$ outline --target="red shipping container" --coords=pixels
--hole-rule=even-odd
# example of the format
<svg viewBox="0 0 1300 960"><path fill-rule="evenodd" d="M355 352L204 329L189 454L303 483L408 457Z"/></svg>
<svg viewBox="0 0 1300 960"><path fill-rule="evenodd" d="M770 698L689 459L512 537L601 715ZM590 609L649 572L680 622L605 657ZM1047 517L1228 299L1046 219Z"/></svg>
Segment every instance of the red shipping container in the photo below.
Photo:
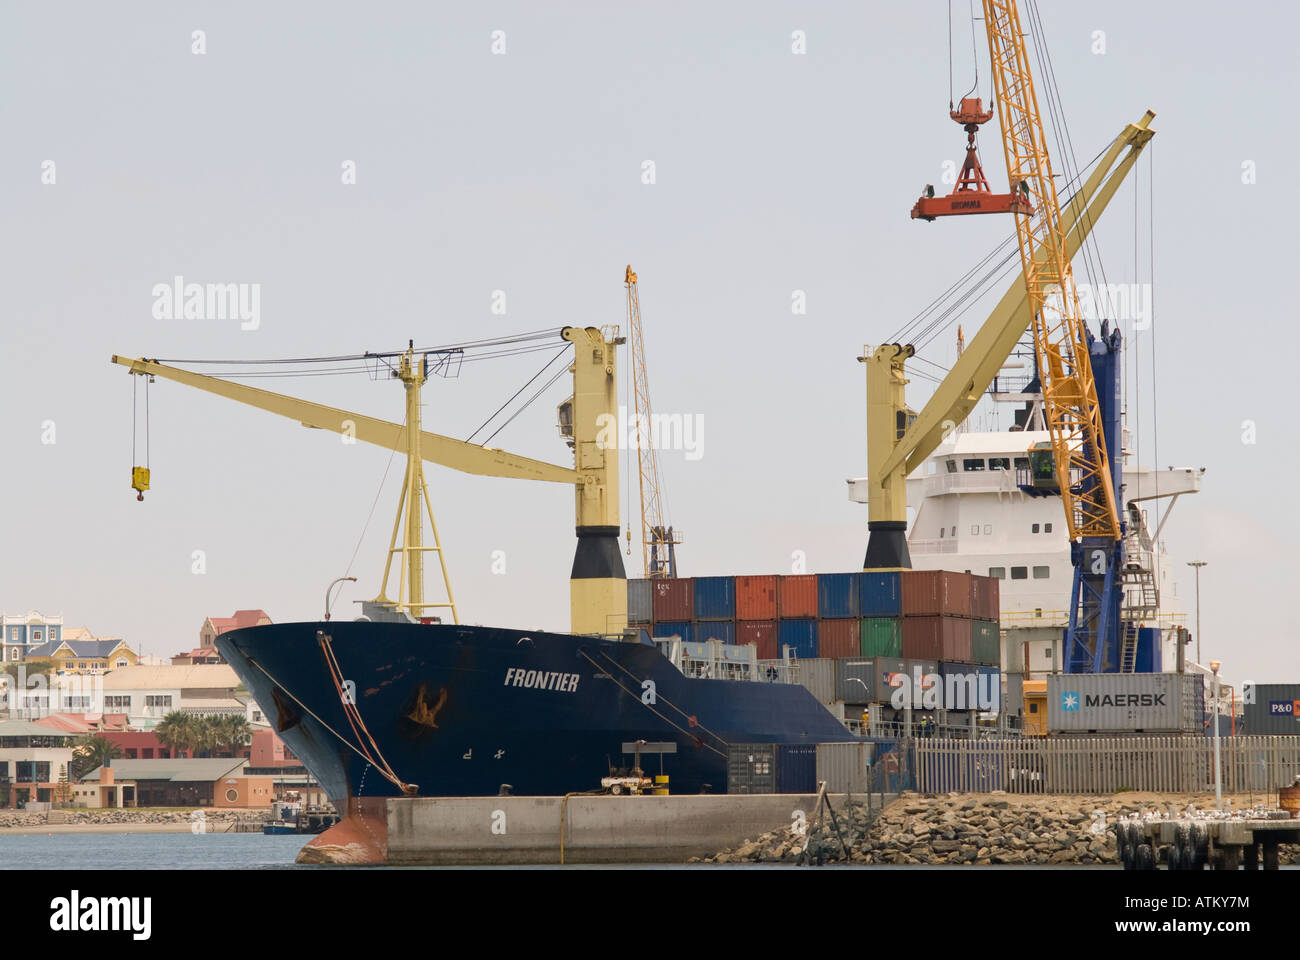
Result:
<svg viewBox="0 0 1300 960"><path fill-rule="evenodd" d="M850 658L861 659L861 635L860 620L856 619L824 619L818 622L818 657L823 658L839 659Z"/></svg>
<svg viewBox="0 0 1300 960"><path fill-rule="evenodd" d="M996 578L986 578L988 586L988 594L986 610L986 615L979 618L1000 622L1000 581Z"/></svg>
<svg viewBox="0 0 1300 960"><path fill-rule="evenodd" d="M656 623L675 621L693 621L694 614L693 579L656 579L651 581L653 617Z"/></svg>
<svg viewBox="0 0 1300 960"><path fill-rule="evenodd" d="M736 642L739 645L753 644L757 646L757 659L779 659L777 622L771 621L743 621L737 623Z"/></svg>
<svg viewBox="0 0 1300 960"><path fill-rule="evenodd" d="M998 580L995 578L973 575L972 582L974 589L972 609L972 619L997 620L999 616L998 609Z"/></svg>
<svg viewBox="0 0 1300 960"><path fill-rule="evenodd" d="M935 616L931 617L905 617L902 622L902 650L904 658L961 662L968 663L972 660L973 647L971 621L964 618Z"/></svg>
<svg viewBox="0 0 1300 960"><path fill-rule="evenodd" d="M901 573L902 609L904 617L921 616L956 616L969 618L971 614L971 575L958 572L911 570Z"/></svg>
<svg viewBox="0 0 1300 960"><path fill-rule="evenodd" d="M756 576L736 576L735 581L736 603L736 620L774 620L777 616L777 577L773 575L760 575Z"/></svg>
<svg viewBox="0 0 1300 960"><path fill-rule="evenodd" d="M778 614L780 619L793 619L816 618L818 614L818 591L816 575L785 575L778 579Z"/></svg>

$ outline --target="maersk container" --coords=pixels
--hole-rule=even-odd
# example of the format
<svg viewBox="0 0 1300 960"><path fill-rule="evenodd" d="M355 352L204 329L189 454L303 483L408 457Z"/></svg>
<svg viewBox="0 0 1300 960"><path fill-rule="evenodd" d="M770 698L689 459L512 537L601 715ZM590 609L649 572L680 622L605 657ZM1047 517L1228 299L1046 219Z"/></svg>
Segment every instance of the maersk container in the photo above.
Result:
<svg viewBox="0 0 1300 960"><path fill-rule="evenodd" d="M818 600L817 576L813 575L785 575L778 578L778 619L814 618L817 616Z"/></svg>
<svg viewBox="0 0 1300 960"><path fill-rule="evenodd" d="M1243 684L1241 693L1244 700L1244 729L1238 724L1238 733L1249 735L1300 735L1300 684Z"/></svg>
<svg viewBox="0 0 1300 960"><path fill-rule="evenodd" d="M832 619L818 621L818 653L820 657L836 659L847 657L860 657L861 631L858 619Z"/></svg>
<svg viewBox="0 0 1300 960"><path fill-rule="evenodd" d="M694 617L693 592L693 581L689 579L655 579L651 581L653 619L656 623L662 621L691 621Z"/></svg>
<svg viewBox="0 0 1300 960"><path fill-rule="evenodd" d="M720 577L694 577L694 619L699 620L735 620L735 583L733 577L722 576Z"/></svg>
<svg viewBox="0 0 1300 960"><path fill-rule="evenodd" d="M905 617L918 616L956 616L969 618L971 614L971 591L969 574L946 571L908 570L901 572L902 613Z"/></svg>
<svg viewBox="0 0 1300 960"><path fill-rule="evenodd" d="M798 680L821 704L828 704L837 699L836 692L836 661L828 658L813 658L809 659L801 659L798 669Z"/></svg>
<svg viewBox="0 0 1300 960"><path fill-rule="evenodd" d="M773 621L739 621L736 632L737 637L736 642L740 645L751 644L757 646L757 659L779 659L778 636L777 623Z"/></svg>
<svg viewBox="0 0 1300 960"><path fill-rule="evenodd" d="M726 644L735 644L737 639L736 624L731 621L700 621L693 625L694 639L702 641L717 639Z"/></svg>
<svg viewBox="0 0 1300 960"><path fill-rule="evenodd" d="M652 583L649 579L628 579L627 586L628 620L630 624L647 624L653 622Z"/></svg>
<svg viewBox="0 0 1300 960"><path fill-rule="evenodd" d="M859 574L859 614L865 618L896 618L902 615L902 603L900 575L898 571L867 571Z"/></svg>
<svg viewBox="0 0 1300 960"><path fill-rule="evenodd" d="M679 637L686 642L694 642L696 638L693 624L688 621L662 621L653 625L652 637Z"/></svg>
<svg viewBox="0 0 1300 960"><path fill-rule="evenodd" d="M792 648L793 655L800 659L816 658L818 654L818 640L817 621L813 619L783 619L778 622L778 648L780 656L784 656L784 649L787 645Z"/></svg>
<svg viewBox="0 0 1300 960"><path fill-rule="evenodd" d="M866 658L881 656L888 657L902 657L902 642L901 619L877 617L860 620L860 639L859 656Z"/></svg>
<svg viewBox="0 0 1300 960"><path fill-rule="evenodd" d="M905 658L972 662L972 644L971 623L969 619L947 616L937 617L909 617L902 620L902 653Z"/></svg>
<svg viewBox="0 0 1300 960"><path fill-rule="evenodd" d="M758 575L756 576L739 576L735 577L736 607L736 618L742 621L773 621L778 617L777 596L777 575Z"/></svg>
<svg viewBox="0 0 1300 960"><path fill-rule="evenodd" d="M828 794L865 794L870 790L871 778L871 766L875 752L875 743L867 741L828 743L816 743L816 781L826 781Z"/></svg>
<svg viewBox="0 0 1300 960"><path fill-rule="evenodd" d="M1054 674L1047 677L1048 730L1053 733L1111 733L1128 732L1157 733L1202 732L1204 717L1203 685L1199 675L1163 673L1157 674Z"/></svg>
<svg viewBox="0 0 1300 960"><path fill-rule="evenodd" d="M859 615L860 598L859 594L860 586L859 581L860 573L818 574L818 615L822 620L839 619L856 619Z"/></svg>
<svg viewBox="0 0 1300 960"><path fill-rule="evenodd" d="M1000 629L997 621L973 620L971 624L971 662L988 665L1001 666L1000 645Z"/></svg>

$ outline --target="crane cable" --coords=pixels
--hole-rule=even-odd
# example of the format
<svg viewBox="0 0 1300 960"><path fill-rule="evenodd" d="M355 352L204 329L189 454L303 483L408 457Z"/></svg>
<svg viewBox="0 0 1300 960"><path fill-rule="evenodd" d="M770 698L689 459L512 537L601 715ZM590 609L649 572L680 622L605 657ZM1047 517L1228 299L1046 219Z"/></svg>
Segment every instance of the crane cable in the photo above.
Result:
<svg viewBox="0 0 1300 960"><path fill-rule="evenodd" d="M137 440L138 396L138 378L132 378L132 426L131 453L132 467L137 466L136 457L138 446ZM152 380L150 375L146 380L145 400L146 420L145 432L146 442L146 470L151 466L150 449L150 396L149 385Z"/></svg>

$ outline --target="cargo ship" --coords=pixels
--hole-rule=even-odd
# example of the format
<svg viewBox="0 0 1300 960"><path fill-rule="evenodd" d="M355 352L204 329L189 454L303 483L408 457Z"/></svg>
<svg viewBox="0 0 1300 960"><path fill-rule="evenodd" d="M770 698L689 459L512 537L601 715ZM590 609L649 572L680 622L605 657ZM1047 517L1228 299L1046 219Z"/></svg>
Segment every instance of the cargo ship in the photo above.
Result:
<svg viewBox="0 0 1300 960"><path fill-rule="evenodd" d="M598 788L601 778L630 765L639 741L647 774L664 775L673 793L727 792L727 750L732 743L812 744L855 739L808 690L748 655L719 660L715 677L690 676L644 633L635 641L485 627L392 621L350 621L276 624L230 631L217 638L218 649L241 677L278 732L342 810L349 797L555 795Z"/></svg>

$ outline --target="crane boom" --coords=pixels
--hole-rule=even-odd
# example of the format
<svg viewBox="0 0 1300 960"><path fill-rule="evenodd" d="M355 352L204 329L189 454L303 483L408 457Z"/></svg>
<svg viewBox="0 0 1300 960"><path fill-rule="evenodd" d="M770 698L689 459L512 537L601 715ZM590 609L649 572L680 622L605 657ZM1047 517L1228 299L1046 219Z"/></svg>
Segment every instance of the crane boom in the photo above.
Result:
<svg viewBox="0 0 1300 960"><path fill-rule="evenodd" d="M1097 393L1052 170L1017 6L1014 0L982 0L1006 163L1012 186L1028 196L1037 213L1031 216L1015 216L1022 270L1033 321L1033 337L1056 473L1071 541L1087 536L1122 540L1117 490L1113 484Z"/></svg>
<svg viewBox="0 0 1300 960"><path fill-rule="evenodd" d="M627 292L634 389L636 435L639 478L644 575L651 579L676 578L675 546L681 541L666 521L657 451L651 430L652 417L636 274L628 264L625 274L625 285Z"/></svg>

